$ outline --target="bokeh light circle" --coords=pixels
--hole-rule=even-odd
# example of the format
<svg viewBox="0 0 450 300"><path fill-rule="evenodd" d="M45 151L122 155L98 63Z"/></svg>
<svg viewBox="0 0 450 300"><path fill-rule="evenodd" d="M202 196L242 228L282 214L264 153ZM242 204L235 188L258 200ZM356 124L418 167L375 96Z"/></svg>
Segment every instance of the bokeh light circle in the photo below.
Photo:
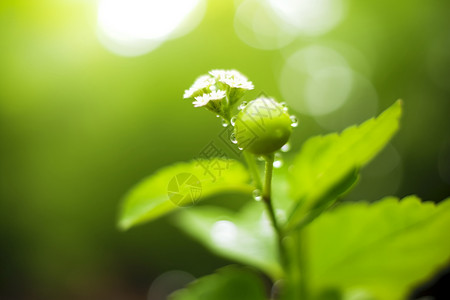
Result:
<svg viewBox="0 0 450 300"><path fill-rule="evenodd" d="M352 71L352 87L344 103L339 108L331 114L315 116L315 121L322 127L328 130L339 131L349 126L361 123L377 114L378 110L378 95L374 86L368 79L359 73Z"/></svg>
<svg viewBox="0 0 450 300"><path fill-rule="evenodd" d="M276 13L277 13L280 19L297 29L298 34L302 35L313 36L325 34L339 24L342 19L344 18L346 9L343 0L268 0L268 2Z"/></svg>
<svg viewBox="0 0 450 300"><path fill-rule="evenodd" d="M335 66L331 67L323 68L313 71L307 80L305 86L305 100L308 110L311 114L316 116L330 113L342 106L347 99L352 87L352 71L346 67Z"/></svg>
<svg viewBox="0 0 450 300"><path fill-rule="evenodd" d="M239 5L236 11L234 21L234 27L237 35L242 41L252 47L265 50L270 50L282 48L292 42L295 38L295 34L290 27L277 16L270 7L264 1L246 0Z"/></svg>
<svg viewBox="0 0 450 300"><path fill-rule="evenodd" d="M279 87L284 100L296 111L312 116L323 127L330 130L340 130L348 126L362 122L376 114L378 105L378 95L372 83L364 76L351 68L346 58L332 48L319 45L311 45L296 51L287 57L279 77Z"/></svg>
<svg viewBox="0 0 450 300"><path fill-rule="evenodd" d="M204 0L168 0L164 1L150 0L100 0L98 6L97 18L98 22L98 34L100 42L110 51L117 54L127 56L133 56L145 54L155 49L162 44L165 40L183 35L187 33L197 26L202 19L204 14L206 5Z"/></svg>
<svg viewBox="0 0 450 300"><path fill-rule="evenodd" d="M280 75L280 79L279 86L285 101L296 110L302 113L316 116L330 113L342 106L346 99L350 91L352 84L351 70L345 58L332 49L326 47L315 45L311 45L295 52L287 58Z"/></svg>

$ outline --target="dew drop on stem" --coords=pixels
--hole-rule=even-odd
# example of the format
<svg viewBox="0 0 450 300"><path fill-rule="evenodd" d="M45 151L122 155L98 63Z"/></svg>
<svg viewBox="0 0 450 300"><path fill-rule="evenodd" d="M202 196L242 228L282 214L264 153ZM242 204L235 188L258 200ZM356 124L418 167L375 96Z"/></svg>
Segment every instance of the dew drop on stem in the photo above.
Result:
<svg viewBox="0 0 450 300"><path fill-rule="evenodd" d="M255 189L252 194L254 200L257 201L261 201L262 199L262 194L260 190L259 189Z"/></svg>
<svg viewBox="0 0 450 300"><path fill-rule="evenodd" d="M287 143L281 147L281 151L284 152L289 152L291 149L291 145L289 142Z"/></svg>
<svg viewBox="0 0 450 300"><path fill-rule="evenodd" d="M298 126L298 120L296 116L292 115L290 117L291 122L291 126L295 128L296 127Z"/></svg>
<svg viewBox="0 0 450 300"><path fill-rule="evenodd" d="M238 110L242 110L246 107L248 103L245 101L244 101L238 106Z"/></svg>
<svg viewBox="0 0 450 300"><path fill-rule="evenodd" d="M230 140L233 144L237 144L237 140L234 132L233 131L230 135Z"/></svg>
<svg viewBox="0 0 450 300"><path fill-rule="evenodd" d="M273 165L274 168L281 168L283 165L283 158L281 153L277 152L278 153L275 153Z"/></svg>
<svg viewBox="0 0 450 300"><path fill-rule="evenodd" d="M230 121L231 125L234 126L235 126L236 121L237 117L237 115L236 115L232 117Z"/></svg>
<svg viewBox="0 0 450 300"><path fill-rule="evenodd" d="M228 127L229 125L228 121L227 121L224 119L222 119L222 126L224 127Z"/></svg>

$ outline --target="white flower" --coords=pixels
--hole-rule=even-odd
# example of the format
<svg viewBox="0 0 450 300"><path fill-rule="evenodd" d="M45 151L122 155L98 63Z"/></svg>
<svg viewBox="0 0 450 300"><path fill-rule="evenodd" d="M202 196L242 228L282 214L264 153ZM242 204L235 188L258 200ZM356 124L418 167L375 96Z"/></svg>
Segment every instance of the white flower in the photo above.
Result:
<svg viewBox="0 0 450 300"><path fill-rule="evenodd" d="M209 72L209 73L219 81L233 88L239 88L241 89L252 90L254 87L251 81L247 81L249 80L243 75L239 72L235 70L213 70Z"/></svg>
<svg viewBox="0 0 450 300"><path fill-rule="evenodd" d="M192 98L193 94L203 89L214 86L216 82L215 78L212 77L208 75L205 75L198 77L192 86L187 90L186 89L183 97L186 98Z"/></svg>
<svg viewBox="0 0 450 300"><path fill-rule="evenodd" d="M200 96L195 97L195 100L197 100L193 102L194 106L195 107L199 107L207 105L210 102L208 101L216 100L220 100L226 97L226 92L222 90L218 90L216 91L212 91L212 92L208 94L204 94Z"/></svg>

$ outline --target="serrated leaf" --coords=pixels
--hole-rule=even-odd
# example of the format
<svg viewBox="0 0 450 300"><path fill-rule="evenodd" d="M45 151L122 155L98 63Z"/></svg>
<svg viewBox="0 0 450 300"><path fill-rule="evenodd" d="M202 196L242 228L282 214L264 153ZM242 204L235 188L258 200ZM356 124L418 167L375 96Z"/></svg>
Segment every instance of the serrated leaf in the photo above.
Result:
<svg viewBox="0 0 450 300"><path fill-rule="evenodd" d="M182 290L177 291L168 298L171 300L252 300L263 300L267 299L266 295L264 294L265 288L260 278L255 274L249 270L232 266L228 266L217 271L217 273L203 277L195 281L186 288Z"/></svg>
<svg viewBox="0 0 450 300"><path fill-rule="evenodd" d="M349 127L340 134L331 134L324 136L316 136L306 141L295 159L289 179L292 198L298 200L298 206L293 210L289 222L290 227L296 226L310 209L331 202L354 185L358 177L353 175L363 166L369 162L377 153L381 151L398 129L401 112L401 102L400 99L378 117L369 120L358 126Z"/></svg>
<svg viewBox="0 0 450 300"><path fill-rule="evenodd" d="M233 160L215 159L211 160L199 160L183 163L178 163L161 169L138 184L126 195L120 212L119 221L119 227L124 230L138 224L158 218L181 206L192 204L208 197L219 193L236 191L250 194L253 188L248 184L249 176L247 170L238 162Z"/></svg>
<svg viewBox="0 0 450 300"><path fill-rule="evenodd" d="M213 252L224 257L249 265L256 267L265 272L273 278L279 278L281 274L281 268L278 262L278 253L275 236L270 220L265 212L263 203L257 202L252 202L248 204L238 213L222 208L205 206L192 208L187 210L180 211L174 220L179 227L207 247Z"/></svg>
<svg viewBox="0 0 450 300"><path fill-rule="evenodd" d="M448 236L450 229L450 198L437 205L430 202L421 202L417 197L411 196L400 201L395 198L386 198L373 204L361 203L344 204L333 210L325 213L304 229L308 248L308 279L314 290L319 291L328 288L337 288L341 290L366 290L378 300L394 300L405 299L412 288L429 278L432 274L449 262L450 256L450 240Z"/></svg>

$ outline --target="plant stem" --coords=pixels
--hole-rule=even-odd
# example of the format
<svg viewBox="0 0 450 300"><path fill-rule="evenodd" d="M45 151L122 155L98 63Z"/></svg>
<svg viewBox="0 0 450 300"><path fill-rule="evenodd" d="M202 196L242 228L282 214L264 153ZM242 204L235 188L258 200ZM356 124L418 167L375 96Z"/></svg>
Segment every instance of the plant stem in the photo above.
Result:
<svg viewBox="0 0 450 300"><path fill-rule="evenodd" d="M257 189L262 189L262 184L259 172L258 167L256 163L253 155L244 150L243 152L244 156L246 162L252 177L254 184Z"/></svg>
<svg viewBox="0 0 450 300"><path fill-rule="evenodd" d="M309 295L308 284L307 279L308 281L308 267L306 258L308 253L307 252L307 237L306 232L302 229L296 231L296 248L298 252L297 256L298 260L298 264L297 265L299 269L300 273L299 284L300 295L301 299L308 299Z"/></svg>
<svg viewBox="0 0 450 300"><path fill-rule="evenodd" d="M265 168L265 176L262 196L271 220L273 226L276 232L280 258L283 269L286 271L288 266L287 258L287 253L285 248L283 242L284 235L277 221L274 208L272 203L271 192L272 179L273 169L274 155L273 153L265 157L266 161Z"/></svg>
<svg viewBox="0 0 450 300"><path fill-rule="evenodd" d="M308 276L307 254L306 236L306 232L302 229L291 231L287 236L287 241L289 264L287 270L287 287L289 298L285 298L290 300L305 299L309 299Z"/></svg>

